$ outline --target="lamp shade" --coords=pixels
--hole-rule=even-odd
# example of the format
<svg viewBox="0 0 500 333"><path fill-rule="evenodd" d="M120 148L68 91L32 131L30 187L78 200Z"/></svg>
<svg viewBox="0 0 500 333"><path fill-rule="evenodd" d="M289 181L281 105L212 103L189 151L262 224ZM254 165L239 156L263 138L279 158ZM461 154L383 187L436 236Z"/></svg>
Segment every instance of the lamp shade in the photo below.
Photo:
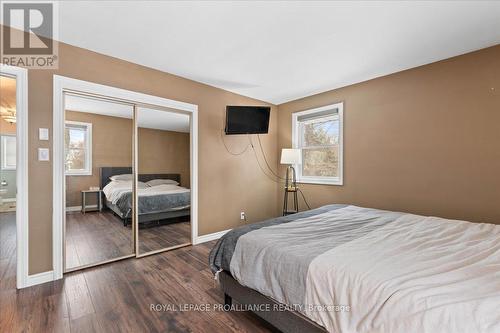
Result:
<svg viewBox="0 0 500 333"><path fill-rule="evenodd" d="M297 164L301 164L302 157L301 154L301 150L299 149L282 149L281 156L281 164L287 164L292 165Z"/></svg>

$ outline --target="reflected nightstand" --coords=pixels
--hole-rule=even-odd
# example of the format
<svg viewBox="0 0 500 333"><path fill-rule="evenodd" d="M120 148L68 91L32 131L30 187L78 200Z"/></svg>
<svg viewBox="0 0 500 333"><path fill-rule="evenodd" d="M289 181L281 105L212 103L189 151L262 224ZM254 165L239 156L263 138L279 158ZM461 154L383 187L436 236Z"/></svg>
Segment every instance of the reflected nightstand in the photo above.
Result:
<svg viewBox="0 0 500 333"><path fill-rule="evenodd" d="M98 189L99 190L85 190L81 191L82 201L82 207L81 211L84 215L87 211L97 211L101 212L102 210L102 190ZM89 210L87 207L87 195L90 194L96 194L97 200L97 207L98 208Z"/></svg>

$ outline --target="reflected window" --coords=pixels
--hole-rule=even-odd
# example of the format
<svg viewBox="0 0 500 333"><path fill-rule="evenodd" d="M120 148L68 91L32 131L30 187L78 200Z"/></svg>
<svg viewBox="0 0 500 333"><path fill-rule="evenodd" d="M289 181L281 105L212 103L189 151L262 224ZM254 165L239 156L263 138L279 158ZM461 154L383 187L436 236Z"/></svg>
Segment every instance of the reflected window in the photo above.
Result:
<svg viewBox="0 0 500 333"><path fill-rule="evenodd" d="M65 170L67 175L92 175L92 124L90 123L77 122L73 121L67 121L65 124Z"/></svg>
<svg viewBox="0 0 500 333"><path fill-rule="evenodd" d="M1 138L1 148L2 152L1 157L1 170L16 170L16 137L12 136L2 135Z"/></svg>

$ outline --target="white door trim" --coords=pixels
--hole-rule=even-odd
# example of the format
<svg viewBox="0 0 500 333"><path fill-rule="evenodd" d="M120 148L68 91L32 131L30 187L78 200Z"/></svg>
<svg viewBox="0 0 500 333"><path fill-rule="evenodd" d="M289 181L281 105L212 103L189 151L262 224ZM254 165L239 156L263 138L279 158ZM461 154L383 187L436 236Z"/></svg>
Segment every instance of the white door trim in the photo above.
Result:
<svg viewBox="0 0 500 333"><path fill-rule="evenodd" d="M28 229L29 231L28 208L28 125L28 69L0 64L0 73L7 76L15 77L16 81L16 156L17 160L16 165L17 205L16 212L16 234L17 238L16 242L17 262L16 282L17 288L23 288L28 286L29 274L29 259L28 254L29 240Z"/></svg>
<svg viewBox="0 0 500 333"><path fill-rule="evenodd" d="M64 91L80 92L112 98L119 100L171 109L174 111L183 112L191 115L190 133L191 139L191 227L192 231L191 242L196 245L198 234L198 105L168 99L95 83L54 75L53 80L53 279L57 280L63 277L64 247L63 225L65 210L64 185L65 187L64 163Z"/></svg>

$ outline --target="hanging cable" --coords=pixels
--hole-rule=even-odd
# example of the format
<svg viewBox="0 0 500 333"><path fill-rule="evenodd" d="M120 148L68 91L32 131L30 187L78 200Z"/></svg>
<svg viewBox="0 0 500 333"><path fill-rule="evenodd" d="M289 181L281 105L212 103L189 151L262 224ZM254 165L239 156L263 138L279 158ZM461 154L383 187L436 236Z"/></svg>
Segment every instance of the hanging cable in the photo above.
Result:
<svg viewBox="0 0 500 333"><path fill-rule="evenodd" d="M262 166L250 136L248 134L247 137L249 142L243 150L239 152L235 152L231 151L224 140L223 130L222 128L220 133L221 139L225 148L228 153L234 156L239 156L243 154L251 147L254 153L254 155L260 170L267 178L274 182L278 184L284 184L286 179L278 175L278 173L273 170L270 165L266 157L259 134L257 134L258 141L260 150L267 169ZM307 201L303 192L298 188L297 189L301 195L304 202L309 209L311 209ZM270 172L271 174L267 173Z"/></svg>
<svg viewBox="0 0 500 333"><path fill-rule="evenodd" d="M301 195L304 201L304 202L310 211L311 208L306 199L304 194L301 189L297 187L297 189Z"/></svg>
<svg viewBox="0 0 500 333"><path fill-rule="evenodd" d="M271 175L268 174L268 172L261 164L254 146L250 136L248 136L249 141L253 151L254 151L254 155L258 165L262 173L271 180L279 184L284 182L279 179L277 179L273 178L273 176L278 178L274 173Z"/></svg>
<svg viewBox="0 0 500 333"><path fill-rule="evenodd" d="M262 145L261 141L260 136L258 133L257 136L261 152L261 153L266 164L268 168L274 176L278 178L278 179L285 180L285 178L281 177L276 173L273 170L270 166L266 158Z"/></svg>
<svg viewBox="0 0 500 333"><path fill-rule="evenodd" d="M254 150L255 156L260 167L264 174L277 183L281 183L283 184L285 180L285 178L281 177L273 171L273 170L270 166L265 156L265 155L260 138L259 134L257 134L257 136L261 152L264 160L269 170L278 180L273 180L275 179L270 178L268 174L264 172L255 152L255 149L251 140L249 136L251 147ZM305 197L305 196L301 189L297 187L298 192L300 193L305 204L310 211L311 208Z"/></svg>
<svg viewBox="0 0 500 333"><path fill-rule="evenodd" d="M234 156L238 156L244 154L248 149L250 145L248 143L247 146L240 152L232 152L226 144L223 134L223 130L221 129L220 135L221 133L221 139L225 148L228 153Z"/></svg>

